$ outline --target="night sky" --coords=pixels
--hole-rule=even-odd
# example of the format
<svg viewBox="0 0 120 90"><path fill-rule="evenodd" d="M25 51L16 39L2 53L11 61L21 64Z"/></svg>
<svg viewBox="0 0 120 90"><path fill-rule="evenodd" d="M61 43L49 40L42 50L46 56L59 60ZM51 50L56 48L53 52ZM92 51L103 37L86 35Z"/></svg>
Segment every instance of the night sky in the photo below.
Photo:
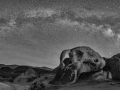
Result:
<svg viewBox="0 0 120 90"><path fill-rule="evenodd" d="M72 48L78 46L83 46L83 45L91 47L91 48L100 53L100 55L106 57L110 57L115 54L120 53L120 0L0 0L0 63L3 64L15 64L24 65L39 66L39 67L43 66L47 66L53 68L57 67L59 63L59 58L62 51L62 50Z"/></svg>

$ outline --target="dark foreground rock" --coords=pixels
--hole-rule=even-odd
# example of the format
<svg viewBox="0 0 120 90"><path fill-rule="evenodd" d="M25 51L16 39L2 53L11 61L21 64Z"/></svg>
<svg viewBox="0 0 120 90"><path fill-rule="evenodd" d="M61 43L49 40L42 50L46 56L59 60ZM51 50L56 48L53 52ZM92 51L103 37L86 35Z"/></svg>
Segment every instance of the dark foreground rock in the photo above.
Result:
<svg viewBox="0 0 120 90"><path fill-rule="evenodd" d="M119 53L115 55L110 58L105 58L106 64L106 66L102 69L108 72L108 73L107 72L108 76L110 76L109 73L110 75L111 73L111 78L115 80L120 80L120 53ZM108 77L108 78L109 78L110 77Z"/></svg>

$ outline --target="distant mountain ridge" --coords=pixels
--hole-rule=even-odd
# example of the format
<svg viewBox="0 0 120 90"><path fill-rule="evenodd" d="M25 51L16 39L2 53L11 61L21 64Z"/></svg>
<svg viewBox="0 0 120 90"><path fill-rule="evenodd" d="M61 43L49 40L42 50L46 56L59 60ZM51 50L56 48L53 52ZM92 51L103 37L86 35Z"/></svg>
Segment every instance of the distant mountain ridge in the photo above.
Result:
<svg viewBox="0 0 120 90"><path fill-rule="evenodd" d="M16 68L16 67L20 65L10 65L0 64L0 68L5 67L10 67L12 69Z"/></svg>
<svg viewBox="0 0 120 90"><path fill-rule="evenodd" d="M9 68L14 69L18 67L18 66L22 67L25 66L23 67L28 67L39 68L49 70L54 70L52 68L44 67L46 66L40 67L38 67L26 65L19 65L15 64L11 65L0 64L0 68L5 67L11 67Z"/></svg>
<svg viewBox="0 0 120 90"><path fill-rule="evenodd" d="M3 79L0 79L0 81L7 81L5 80L12 82L18 77L21 78L25 77L24 78L26 78L26 77L29 78L27 76L32 76L30 75L35 76L33 75L37 76L41 76L43 74L50 73L54 73L52 72L53 70L53 69L46 67L38 67L23 65L10 65L0 64L0 77ZM26 74L23 76L21 76L21 74ZM19 80L24 80L22 79L21 79Z"/></svg>

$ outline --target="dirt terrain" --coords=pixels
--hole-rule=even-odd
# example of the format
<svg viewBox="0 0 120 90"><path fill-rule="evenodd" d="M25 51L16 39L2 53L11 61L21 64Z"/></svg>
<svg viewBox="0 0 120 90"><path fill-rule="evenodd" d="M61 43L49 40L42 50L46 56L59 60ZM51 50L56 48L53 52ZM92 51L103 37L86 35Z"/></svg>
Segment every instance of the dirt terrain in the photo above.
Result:
<svg viewBox="0 0 120 90"><path fill-rule="evenodd" d="M41 80L45 85L46 86L45 90L119 90L120 88L120 83L116 81L104 80L99 81L87 80L83 81L79 81L75 84L69 85L65 84L67 85L54 85L47 83L55 76L50 74L46 74L42 77L38 79ZM25 84L13 83L5 82L1 82L0 85L0 90L28 90L30 83Z"/></svg>
<svg viewBox="0 0 120 90"><path fill-rule="evenodd" d="M23 85L17 84L5 83L0 83L0 90L28 90L28 86L30 85Z"/></svg>
<svg viewBox="0 0 120 90"><path fill-rule="evenodd" d="M105 81L103 82L92 82L86 83L88 82L73 84L75 85L69 85L59 86L55 86L47 87L46 90L119 90L120 88L120 84L118 83L117 85L116 82L110 81L111 82Z"/></svg>

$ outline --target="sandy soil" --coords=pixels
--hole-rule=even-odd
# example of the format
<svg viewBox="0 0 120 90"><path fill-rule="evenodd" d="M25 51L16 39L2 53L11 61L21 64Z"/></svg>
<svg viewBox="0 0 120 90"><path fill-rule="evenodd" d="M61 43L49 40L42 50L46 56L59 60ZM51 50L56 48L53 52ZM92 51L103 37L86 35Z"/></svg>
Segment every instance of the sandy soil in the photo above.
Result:
<svg viewBox="0 0 120 90"><path fill-rule="evenodd" d="M23 85L17 84L5 83L0 83L0 90L28 90L29 85Z"/></svg>
<svg viewBox="0 0 120 90"><path fill-rule="evenodd" d="M43 83L47 86L45 90L120 90L120 82L108 80L93 81L90 80L80 81L79 80L76 84L70 85L51 85L47 83L51 80L52 80L53 76L52 75L50 76L51 75L46 75L48 78L45 80L44 78Z"/></svg>
<svg viewBox="0 0 120 90"><path fill-rule="evenodd" d="M13 87L9 85L4 83L0 83L0 90L15 90L14 87Z"/></svg>
<svg viewBox="0 0 120 90"><path fill-rule="evenodd" d="M68 85L52 85L47 83L53 78L53 75L46 75L39 80L42 80L46 87L45 90L120 90L120 82L106 80L102 81L104 80L100 81L89 81L91 80L84 81L80 82L82 81L78 81L76 84ZM10 83L0 83L0 90L28 90L29 86L29 84L24 84ZM49 77L45 79L44 77Z"/></svg>
<svg viewBox="0 0 120 90"><path fill-rule="evenodd" d="M88 82L73 84L74 85L70 85L58 86L53 86L55 85L51 86L49 86L45 89L48 90L120 90L120 84L117 82L110 81L112 82L110 82L106 81L108 82L105 81L103 82L92 82L86 83Z"/></svg>
<svg viewBox="0 0 120 90"><path fill-rule="evenodd" d="M95 82L89 83L83 82L85 83L79 83L71 85L51 85L47 84L47 86L45 90L120 90L120 84L119 83L117 84L114 82ZM28 90L28 87L30 86L26 85L14 84L10 84L0 83L0 90Z"/></svg>
<svg viewBox="0 0 120 90"><path fill-rule="evenodd" d="M81 85L69 86L63 87L57 90L119 90L120 89L120 85L118 85L112 86L107 84L109 83L103 83L99 84L87 85Z"/></svg>
<svg viewBox="0 0 120 90"><path fill-rule="evenodd" d="M15 89L16 90L28 90L29 85L24 85L16 84L12 84L12 85Z"/></svg>

